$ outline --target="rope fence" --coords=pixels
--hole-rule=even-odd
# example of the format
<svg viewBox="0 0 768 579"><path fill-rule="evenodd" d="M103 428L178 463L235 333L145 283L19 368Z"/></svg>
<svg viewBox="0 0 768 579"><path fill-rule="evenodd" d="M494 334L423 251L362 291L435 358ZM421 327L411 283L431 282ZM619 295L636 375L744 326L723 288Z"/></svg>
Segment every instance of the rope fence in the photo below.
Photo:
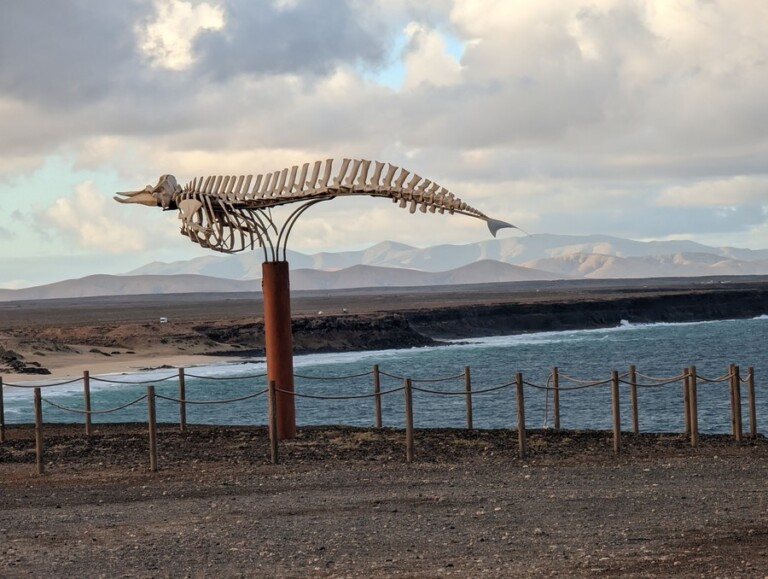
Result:
<svg viewBox="0 0 768 579"><path fill-rule="evenodd" d="M182 367L177 374L146 381L125 381L91 377L87 370L81 378L37 386L22 384L4 383L0 376L0 443L6 441L3 387L33 389L37 473L43 474L43 402L61 411L84 416L86 435L92 435L91 416L116 413L146 400L150 470L157 471L157 434L156 399L179 405L179 430L186 431L186 405L221 405L243 402L267 395L267 422L270 435L270 460L277 465L279 458L274 397L278 394L318 401L329 401L374 399L375 426L382 429L382 397L404 392L406 462L412 462L414 455L413 392L430 396L465 397L466 429L473 430L473 397L514 388L517 413L518 453L523 459L527 452L525 406L525 388L544 393L544 428L548 428L551 398L553 429L560 430L560 397L562 393L606 386L610 386L614 454L621 454L621 430L620 386L628 386L632 433L639 434L638 389L668 387L679 383L682 388L685 434L694 448L698 445L698 385L729 383L731 433L736 442L741 443L743 437L741 384L746 384L750 438L757 438L754 368L748 368L746 376L742 378L738 366L731 364L726 374L715 378L709 378L698 373L695 366L686 367L678 376L656 377L638 372L633 365L624 373L613 370L610 378L602 380L586 380L567 375L553 367L543 384L525 380L521 373L516 373L513 381L473 390L469 366L455 375L432 378L413 378L385 372L376 365L369 371L339 376L310 376L294 374L305 380L340 381L373 376L373 390L363 393L339 395L335 394L322 395L280 389L273 380L269 380L266 387L241 396L210 400L193 400L186 397L186 378L209 380L235 380L264 378L265 374L225 377L187 375ZM134 386L146 385L147 393L114 408L95 410L91 408L90 381ZM73 384L83 382L83 408L73 408L42 397L42 389ZM167 382L173 378L178 379L179 397L155 393L156 383ZM445 382L464 378L464 389L440 390L414 384ZM380 382L381 376L401 380L403 385L382 390Z"/></svg>
<svg viewBox="0 0 768 579"><path fill-rule="evenodd" d="M410 378L412 383L416 382L425 383L432 383L448 381L454 380L465 377L465 372L464 372L450 376L434 378L420 378L422 379L414 378Z"/></svg>
<svg viewBox="0 0 768 579"><path fill-rule="evenodd" d="M196 405L216 405L234 403L256 398L266 393L269 390L266 389L240 397L227 399L209 400L187 400L156 394L156 398L166 400L171 402Z"/></svg>
<svg viewBox="0 0 768 579"><path fill-rule="evenodd" d="M673 383L680 382L686 377L681 375L681 376L676 378L663 380L657 380L652 382L654 383L647 384L620 379L620 382L624 384L633 384L639 388L647 388L651 389L656 388L663 387Z"/></svg>
<svg viewBox="0 0 768 579"><path fill-rule="evenodd" d="M255 379L264 377L268 374L264 373L257 374L237 376L228 376L222 377L206 376L190 374L186 374L186 377L198 379L212 380L229 381L233 381L247 379Z"/></svg>
<svg viewBox="0 0 768 579"><path fill-rule="evenodd" d="M56 403L46 398L42 398L42 401L60 410L76 414L89 415L108 414L116 412L129 407L147 398L145 394L141 397L122 405L108 409L100 410L83 410L64 406Z"/></svg>
<svg viewBox="0 0 768 579"><path fill-rule="evenodd" d="M175 374L163 378L159 378L150 380L132 381L109 379L94 377L89 378L94 381L113 384L132 385L144 385L167 381L177 377Z"/></svg>
<svg viewBox="0 0 768 579"><path fill-rule="evenodd" d="M654 377L641 373L636 373L636 376L647 380L651 382L660 383L668 383L672 382L677 381L684 377L684 374L682 373L678 375L670 377ZM623 378L627 378L627 374L620 377Z"/></svg>
<svg viewBox="0 0 768 579"><path fill-rule="evenodd" d="M330 395L332 396L324 395L319 395L303 394L292 391L278 389L275 391L287 395L291 395L297 398L303 398L317 400L348 400L372 398L378 396L390 394L396 392L402 391L404 387L400 387L377 393L356 395Z"/></svg>
<svg viewBox="0 0 768 579"><path fill-rule="evenodd" d="M59 382L36 386L34 385L20 384L16 384L4 382L3 384L5 387L33 389L36 387L43 388L54 387L72 384L78 382L82 380L81 378L76 378L67 381Z"/></svg>
<svg viewBox="0 0 768 579"><path fill-rule="evenodd" d="M373 374L373 370L369 371L356 374L345 375L339 376L311 376L294 373L294 377L310 380L321 380L325 381L334 380L343 380L356 378L363 377Z"/></svg>

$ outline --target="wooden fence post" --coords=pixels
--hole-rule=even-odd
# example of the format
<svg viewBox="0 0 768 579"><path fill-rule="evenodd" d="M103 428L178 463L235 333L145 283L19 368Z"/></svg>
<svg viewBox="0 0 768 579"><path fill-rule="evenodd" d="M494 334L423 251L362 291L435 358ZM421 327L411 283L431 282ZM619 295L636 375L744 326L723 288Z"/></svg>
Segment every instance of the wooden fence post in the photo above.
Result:
<svg viewBox="0 0 768 579"><path fill-rule="evenodd" d="M682 383L683 404L684 414L684 428L686 437L691 437L691 425L690 402L690 393L688 377L688 369L684 369L682 373L683 378Z"/></svg>
<svg viewBox="0 0 768 579"><path fill-rule="evenodd" d="M739 366L734 366L734 402L735 424L735 438L738 443L742 443L743 431L741 401L741 382Z"/></svg>
<svg viewBox="0 0 768 579"><path fill-rule="evenodd" d="M413 412L412 393L412 386L410 378L404 378L404 385L405 407L405 412L406 450L406 462L410 464L413 460L414 454Z"/></svg>
<svg viewBox="0 0 768 579"><path fill-rule="evenodd" d="M518 437L519 455L522 460L527 456L527 445L525 419L524 395L523 380L522 373L517 372L515 377L517 406L517 421Z"/></svg>
<svg viewBox="0 0 768 579"><path fill-rule="evenodd" d="M747 380L748 386L749 413L750 417L750 436L753 440L757 438L757 422L756 415L755 394L754 367L748 367L748 376Z"/></svg>
<svg viewBox="0 0 768 579"><path fill-rule="evenodd" d="M5 442L5 425L4 404L3 381L2 376L0 376L0 443Z"/></svg>
<svg viewBox="0 0 768 579"><path fill-rule="evenodd" d="M279 464L278 443L277 420L277 402L276 381L271 379L268 383L268 428L270 444L270 458L272 464Z"/></svg>
<svg viewBox="0 0 768 579"><path fill-rule="evenodd" d="M157 446L156 442L157 432L156 411L155 400L155 390L154 385L148 385L147 390L148 428L149 438L149 454L150 472L157 472Z"/></svg>
<svg viewBox="0 0 768 579"><path fill-rule="evenodd" d="M179 426L180 432L185 432L187 429L186 402L185 368L181 367L178 370L178 397L180 401L179 406Z"/></svg>
<svg viewBox="0 0 768 579"><path fill-rule="evenodd" d="M687 381L689 392L690 415L691 435L691 446L695 448L698 446L698 416L697 393L697 381L696 366L690 366L687 373Z"/></svg>
<svg viewBox="0 0 768 579"><path fill-rule="evenodd" d="M554 367L552 371L553 381L553 410L554 430L560 430L560 407L559 384L559 371L558 367Z"/></svg>
<svg viewBox="0 0 768 579"><path fill-rule="evenodd" d="M465 366L464 374L465 380L466 415L467 425L468 430L473 430L473 419L472 396L472 391L470 370L470 366Z"/></svg>
<svg viewBox="0 0 768 579"><path fill-rule="evenodd" d="M638 402L637 395L637 383L636 366L632 364L629 369L630 395L632 426L632 430L634 434L639 434Z"/></svg>
<svg viewBox="0 0 768 579"><path fill-rule="evenodd" d="M35 424L35 436L36 458L36 471L38 475L42 475L44 472L43 455L43 419L42 410L41 389L38 387L34 387L34 402Z"/></svg>
<svg viewBox="0 0 768 579"><path fill-rule="evenodd" d="M83 384L84 406L85 413L84 417L85 423L85 430L86 436L90 436L92 433L91 401L90 394L90 374L88 370L83 371Z"/></svg>
<svg viewBox="0 0 768 579"><path fill-rule="evenodd" d="M378 364L373 366L373 371L375 411L375 428L382 428L382 405L381 396L380 373Z"/></svg>
<svg viewBox="0 0 768 579"><path fill-rule="evenodd" d="M620 413L619 388L619 375L617 370L613 370L611 378L612 394L613 433L613 446L615 454L620 454L621 450L621 436Z"/></svg>

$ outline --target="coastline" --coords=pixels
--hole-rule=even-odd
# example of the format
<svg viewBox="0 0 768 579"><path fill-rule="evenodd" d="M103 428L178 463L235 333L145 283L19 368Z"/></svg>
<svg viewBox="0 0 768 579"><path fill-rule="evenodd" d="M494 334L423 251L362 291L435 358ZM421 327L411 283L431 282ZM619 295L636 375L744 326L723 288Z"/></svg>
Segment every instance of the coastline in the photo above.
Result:
<svg viewBox="0 0 768 579"><path fill-rule="evenodd" d="M4 373L4 383L23 384L52 381L60 381L78 378L83 376L83 372L87 370L91 376L130 374L166 368L170 369L199 367L211 365L244 362L244 357L232 357L212 356L203 354L197 355L169 355L165 356L152 353L138 353L129 359L100 359L95 355L64 355L46 358L45 364L50 373L46 374Z"/></svg>
<svg viewBox="0 0 768 579"><path fill-rule="evenodd" d="M376 290L320 295L300 293L292 297L294 353L298 354L367 351L439 345L444 340L521 334L525 333L617 327L625 320L631 323L686 322L752 318L768 313L768 283L760 281L705 285L696 281L677 287L638 285L585 288L583 284L564 283L548 289L493 284L461 290L405 291L401 294ZM261 360L264 355L264 331L259 300L253 297L234 299L228 295L183 295L169 296L141 296L127 300L115 298L7 303L0 307L0 376L10 383L69 379L81 376L85 369L94 375L116 374L166 366L185 367ZM168 322L160 323L157 313L167 314Z"/></svg>

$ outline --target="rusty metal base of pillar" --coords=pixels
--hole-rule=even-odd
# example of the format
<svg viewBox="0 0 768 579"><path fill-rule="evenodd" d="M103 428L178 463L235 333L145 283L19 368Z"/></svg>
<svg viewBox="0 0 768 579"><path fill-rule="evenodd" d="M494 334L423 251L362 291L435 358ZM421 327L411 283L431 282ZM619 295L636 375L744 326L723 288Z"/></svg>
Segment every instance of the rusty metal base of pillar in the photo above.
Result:
<svg viewBox="0 0 768 579"><path fill-rule="evenodd" d="M262 283L263 293L265 338L267 365L267 379L276 383L277 392L276 401L277 435L280 440L295 437L296 431L292 339L289 275L288 263L283 261L277 262L263 262L262 267L263 279Z"/></svg>

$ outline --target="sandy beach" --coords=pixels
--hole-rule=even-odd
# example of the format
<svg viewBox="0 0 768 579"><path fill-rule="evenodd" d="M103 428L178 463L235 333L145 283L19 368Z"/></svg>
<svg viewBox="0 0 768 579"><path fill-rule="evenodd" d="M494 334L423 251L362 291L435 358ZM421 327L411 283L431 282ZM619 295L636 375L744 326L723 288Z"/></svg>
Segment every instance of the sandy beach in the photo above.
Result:
<svg viewBox="0 0 768 579"><path fill-rule="evenodd" d="M26 382L44 379L65 379L81 376L86 369L93 375L133 372L160 367L189 367L247 359L262 359L257 356L251 356L240 347L211 341L194 330L195 322L171 322L162 324L155 320L151 323L71 324L53 322L45 325L17 327L0 334L0 346L18 356L24 364L22 371L6 366L6 382ZM37 374L38 368L45 369L46 373Z"/></svg>
<svg viewBox="0 0 768 579"><path fill-rule="evenodd" d="M45 358L46 368L50 369L50 374L43 375L25 374L7 374L4 382L22 384L43 381L58 381L81 377L85 369L93 376L133 373L160 368L189 368L221 363L239 363L244 359L236 357L213 357L205 355L146 354L131 356L130 360L109 358L106 359L98 354L87 353L79 355L55 355Z"/></svg>

